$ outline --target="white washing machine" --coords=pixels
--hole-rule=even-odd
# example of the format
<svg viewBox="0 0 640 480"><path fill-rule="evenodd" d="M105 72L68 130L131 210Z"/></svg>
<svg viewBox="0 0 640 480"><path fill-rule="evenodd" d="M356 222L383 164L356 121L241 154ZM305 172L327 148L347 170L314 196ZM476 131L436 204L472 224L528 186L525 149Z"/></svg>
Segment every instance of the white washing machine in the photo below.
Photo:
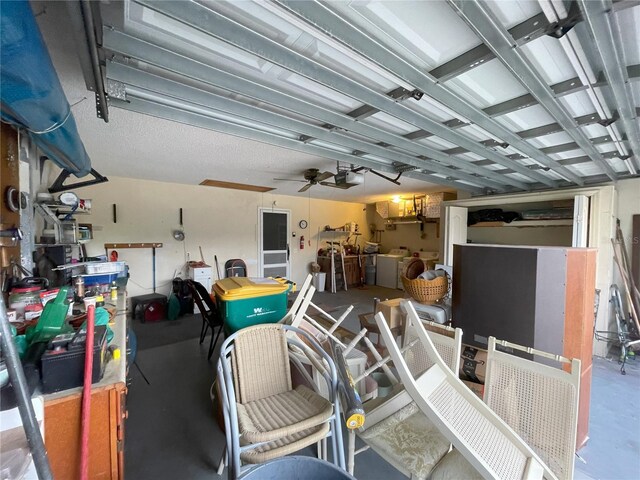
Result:
<svg viewBox="0 0 640 480"><path fill-rule="evenodd" d="M386 254L377 254L376 277L376 285L389 288L398 289L398 263L410 253L405 249L392 249Z"/></svg>

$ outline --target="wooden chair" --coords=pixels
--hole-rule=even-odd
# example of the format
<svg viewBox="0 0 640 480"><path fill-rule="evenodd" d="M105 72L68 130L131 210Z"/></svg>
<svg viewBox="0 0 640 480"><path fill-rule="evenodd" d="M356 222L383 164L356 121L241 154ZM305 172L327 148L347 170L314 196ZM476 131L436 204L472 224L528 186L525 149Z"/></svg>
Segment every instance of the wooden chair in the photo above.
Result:
<svg viewBox="0 0 640 480"><path fill-rule="evenodd" d="M439 354L411 303L405 301L404 306L407 313L406 322L414 326L419 342L424 348L433 364L424 373L414 377L382 314L378 312L376 319L387 348L406 390L422 413L426 415L440 433L452 443L462 457L467 460L468 464L484 478L509 479L556 479L557 477L543 461L515 431L458 379L457 372L452 372Z"/></svg>
<svg viewBox="0 0 640 480"><path fill-rule="evenodd" d="M209 329L211 329L211 337L207 359L211 358L219 337L223 329L223 323L222 318L216 304L211 298L205 287L200 283L187 278L186 282L191 292L195 302L202 316L202 325L200 337L200 344L203 343ZM216 328L218 329L216 334Z"/></svg>
<svg viewBox="0 0 640 480"><path fill-rule="evenodd" d="M308 334L291 326L279 324L266 324L245 328L228 337L222 345L218 370L224 417L230 478L239 478L247 473L253 464L262 463L297 451L330 436L332 441L334 464L344 469L344 454L342 440L342 431L339 424L340 404L337 392L337 373L332 359ZM292 388L290 364L295 365L311 387L314 382L300 362L300 356L305 356L310 363L321 372L330 393L330 399L325 399L315 391L303 385ZM296 334L295 338L287 337L292 332Z"/></svg>

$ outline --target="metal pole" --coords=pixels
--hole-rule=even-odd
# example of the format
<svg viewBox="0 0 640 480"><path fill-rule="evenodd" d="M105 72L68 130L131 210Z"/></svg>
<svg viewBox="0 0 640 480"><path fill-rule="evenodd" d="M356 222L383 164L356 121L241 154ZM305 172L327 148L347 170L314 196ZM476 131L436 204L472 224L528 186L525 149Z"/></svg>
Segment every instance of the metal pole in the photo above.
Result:
<svg viewBox="0 0 640 480"><path fill-rule="evenodd" d="M53 480L52 474L44 444L35 415L23 369L17 351L16 346L12 338L3 295L0 293L0 337L3 355L6 361L10 381L14 388L20 414L27 440L34 462L39 480Z"/></svg>

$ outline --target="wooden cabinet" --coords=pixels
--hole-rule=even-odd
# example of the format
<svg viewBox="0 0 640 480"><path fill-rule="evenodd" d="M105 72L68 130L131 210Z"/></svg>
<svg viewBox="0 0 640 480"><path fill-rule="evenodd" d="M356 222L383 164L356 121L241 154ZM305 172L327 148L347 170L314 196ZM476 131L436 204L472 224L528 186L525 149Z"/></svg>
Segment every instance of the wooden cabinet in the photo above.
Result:
<svg viewBox="0 0 640 480"><path fill-rule="evenodd" d="M110 360L106 365L103 378L92 386L89 439L89 479L120 480L124 478L124 423L126 416L126 327L127 323L126 302L126 293L120 293L116 307L117 312L112 327L114 337L110 345L117 345L121 352L120 358ZM68 480L79 480L80 452L82 387L44 395L45 443L54 478Z"/></svg>
<svg viewBox="0 0 640 480"><path fill-rule="evenodd" d="M124 478L124 427L126 387L122 382L92 391L90 426L89 457L89 479L110 479L115 480ZM54 478L73 480L79 478L82 392L50 400L45 402L45 442Z"/></svg>
<svg viewBox="0 0 640 480"><path fill-rule="evenodd" d="M581 360L581 377L576 448L580 449L588 440L589 409L592 365L595 282L597 250L580 248L507 246L491 245L455 245L454 252L452 302L453 324L463 330L463 342L484 349L489 336L570 358Z"/></svg>
<svg viewBox="0 0 640 480"><path fill-rule="evenodd" d="M347 287L357 286L360 285L360 268L357 255L349 255L344 257L344 277L347 283ZM331 258L327 256L318 256L317 261L321 268L321 272L327 273L326 280L326 285L325 287L327 291L331 291L332 282L331 273ZM341 266L339 264L340 260L340 256L336 255L335 259L336 265L336 272L340 273ZM341 282L336 282L339 286Z"/></svg>
<svg viewBox="0 0 640 480"><path fill-rule="evenodd" d="M344 262L345 264L345 276L348 287L357 286L360 284L360 269L358 260L358 256L345 256Z"/></svg>

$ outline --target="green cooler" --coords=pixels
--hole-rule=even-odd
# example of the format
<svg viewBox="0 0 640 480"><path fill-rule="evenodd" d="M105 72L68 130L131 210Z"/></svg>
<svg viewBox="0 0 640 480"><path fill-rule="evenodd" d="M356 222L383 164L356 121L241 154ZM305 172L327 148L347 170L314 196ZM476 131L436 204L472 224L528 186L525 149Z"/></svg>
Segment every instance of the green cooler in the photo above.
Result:
<svg viewBox="0 0 640 480"><path fill-rule="evenodd" d="M274 323L283 318L287 309L287 293L293 285L269 278L230 277L216 281L213 287L224 323L225 334L229 335L243 328L257 324Z"/></svg>

